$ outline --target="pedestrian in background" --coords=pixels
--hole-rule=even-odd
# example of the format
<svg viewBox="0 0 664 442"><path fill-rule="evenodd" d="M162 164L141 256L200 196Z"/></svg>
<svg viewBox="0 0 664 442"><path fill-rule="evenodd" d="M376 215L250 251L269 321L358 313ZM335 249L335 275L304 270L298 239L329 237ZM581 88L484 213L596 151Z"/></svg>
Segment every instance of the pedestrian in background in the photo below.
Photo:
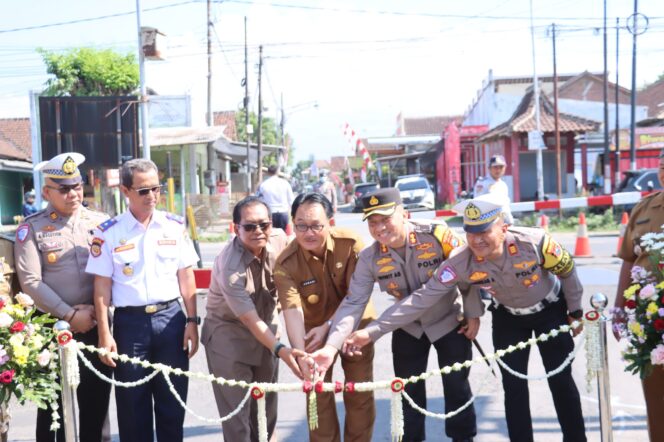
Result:
<svg viewBox="0 0 664 442"><path fill-rule="evenodd" d="M394 188L385 188L370 193L362 197L363 220L368 220L369 231L375 242L361 252L350 283L349 293L337 308L325 346L312 355L323 373L331 367L346 338L356 329L364 313L376 282L381 290L397 299L407 299L411 293L427 282L435 270L462 242L444 222L416 223L409 219L398 190ZM458 318L460 311L456 296L451 296L434 305L424 315L397 328L392 334L392 356L395 376L404 379L426 372L431 346L436 349L439 368L472 359L471 341L459 333L461 325ZM446 413L457 409L470 400L472 395L468 379L469 369L442 376ZM471 405L459 414L446 420L445 429L446 435L456 441L471 441L476 433L475 407ZM425 441L425 416L403 399L404 425L404 441ZM484 309L480 299L475 293L472 298L463 295L464 314L475 332ZM427 399L425 382L408 383L404 389L418 406L426 408Z"/></svg>
<svg viewBox="0 0 664 442"><path fill-rule="evenodd" d="M275 284L277 288L290 343L295 348L309 352L317 350L325 343L333 315L346 295L363 245L358 235L350 230L329 225L333 216L332 203L322 193L305 193L297 196L291 210L295 234L295 238L278 257L274 273ZM375 410L373 391L365 392L343 393L345 411L344 441L371 442ZM309 432L309 441L332 442L341 440L334 393L317 393L319 427ZM361 355L353 356L341 355L341 362L346 382L373 382L373 348L368 348ZM370 301L363 312L359 327L363 327L376 316ZM298 360L303 373L309 372L309 360L301 356ZM331 382L332 369L326 371L324 382Z"/></svg>
<svg viewBox="0 0 664 442"><path fill-rule="evenodd" d="M22 207L22 216L27 217L39 211L35 204L35 195L34 191L30 191L25 193L24 198L24 203Z"/></svg>
<svg viewBox="0 0 664 442"><path fill-rule="evenodd" d="M161 363L177 369L188 370L189 360L198 350L198 326L200 319L196 314L195 283L192 267L199 259L187 234L183 218L155 209L161 189L156 165L148 159L132 159L121 167L121 191L128 201L128 211L99 225L92 240L90 251L91 257L85 271L95 275L95 305L99 328L99 347L154 363ZM183 441L184 410L161 375L147 383L127 388L115 388L119 432L121 441L154 441L153 416L158 441ZM149 375L153 369L130 363L116 362L108 356L102 356L102 361L115 369L115 378L121 382L135 382ZM170 380L183 402L187 399L188 380L187 376L173 376ZM115 306L112 333L108 318L110 305ZM181 298L184 304L185 314L180 303Z"/></svg>
<svg viewBox="0 0 664 442"><path fill-rule="evenodd" d="M643 198L632 210L618 255L623 260L619 276L618 285L614 307L622 311L625 305L624 292L632 282L630 277L633 266L638 266L653 273L662 271L654 267L648 253L641 246L641 238L648 233L662 233L662 226L664 222L664 192L657 192ZM641 381L646 403L648 422L648 430L651 441L664 441L664 377L664 368L660 365L653 365L653 373ZM660 154L658 178L660 185L664 185L664 149ZM620 335L614 327L614 336L620 341Z"/></svg>
<svg viewBox="0 0 664 442"><path fill-rule="evenodd" d="M267 205L271 211L272 227L285 230L289 222L289 213L291 205L294 199L293 191L290 183L285 179L279 176L278 171L278 166L272 165L267 169L268 178L261 183L258 189L257 194Z"/></svg>
<svg viewBox="0 0 664 442"><path fill-rule="evenodd" d="M320 173L320 183L318 191L326 197L330 201L332 205L333 213L336 213L338 204L336 187L325 172Z"/></svg>
<svg viewBox="0 0 664 442"><path fill-rule="evenodd" d="M79 153L64 153L36 165L34 170L41 171L44 178L42 193L48 202L47 208L27 217L17 230L14 248L16 270L22 290L33 298L39 311L69 322L75 341L96 346L98 341L97 319L93 302L94 277L85 272L95 227L108 219L107 215L86 209L82 205L84 191L79 166L86 158ZM79 437L82 441L102 441L102 430L107 416L111 385L83 366L80 370L81 382L77 390L78 407ZM36 437L37 442L64 440L63 426L56 432L49 430L52 422L50 410L39 408L37 412ZM86 355L96 368L108 377L113 371L101 362L96 356L86 351Z"/></svg>
<svg viewBox="0 0 664 442"><path fill-rule="evenodd" d="M269 207L263 200L255 196L249 196L237 203L232 212L237 234L215 259L207 302L206 315L202 330L201 341L204 346L209 369L215 377L245 381L249 383L260 382L276 383L278 379L278 359L282 359L301 380L303 376L295 359L305 357L304 352L290 349L279 341L279 330L276 289L273 279L273 271L277 257L288 243L283 230L271 228ZM230 419L222 423L223 434L225 441L258 441L257 413L256 402L252 400ZM246 395L246 390L237 387L221 386L215 383L213 389L220 417L226 416L237 408ZM272 437L277 421L277 393L267 392L266 397L266 413L268 436Z"/></svg>
<svg viewBox="0 0 664 442"><path fill-rule="evenodd" d="M507 185L503 179L506 171L506 162L504 156L500 155L493 155L489 161L489 175L485 177L480 177L475 184L473 197L477 197L488 194L498 195L510 201L509 190ZM503 210L504 221L508 224L514 224L514 220L508 205Z"/></svg>
<svg viewBox="0 0 664 442"><path fill-rule="evenodd" d="M495 351L507 348L580 319L583 313L581 306L583 288L578 278L573 259L565 249L541 229L523 228L509 228L502 218L507 200L488 194L457 204L453 209L462 214L468 243L438 267L435 274L423 288L417 290L409 297L387 309L376 322L355 333L343 344L347 347L360 347L399 327L417 320L436 306L455 296L457 288L470 285L474 288L484 288L493 295L493 303L489 308L492 312L492 336ZM563 370L547 379L564 441L584 442L586 438L579 393L569 364ZM506 417L510 441L529 442L534 441L529 396L528 381L514 376L501 365ZM560 334L555 338L537 343L546 372L557 370L575 347L571 334ZM506 354L500 359L509 367L519 373L528 373L529 348Z"/></svg>

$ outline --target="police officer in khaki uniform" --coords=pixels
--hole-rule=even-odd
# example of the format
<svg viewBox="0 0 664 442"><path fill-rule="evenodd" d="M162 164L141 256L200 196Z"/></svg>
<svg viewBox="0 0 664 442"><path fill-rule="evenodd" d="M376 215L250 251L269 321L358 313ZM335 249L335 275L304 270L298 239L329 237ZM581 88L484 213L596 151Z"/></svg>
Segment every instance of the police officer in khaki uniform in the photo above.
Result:
<svg viewBox="0 0 664 442"><path fill-rule="evenodd" d="M55 317L68 321L77 341L96 346L98 337L93 299L93 288L94 276L85 272L95 227L109 217L104 214L92 211L82 206L83 194L82 178L78 166L86 159L83 155L71 152L58 155L49 161L38 163L35 168L43 173L45 183L41 192L49 203L45 209L27 217L17 230L14 250L17 274L23 291L33 298L38 309ZM102 440L102 428L108 409L110 385L100 379L87 368L81 368L81 383L77 391L79 407L79 424L80 440L97 441ZM55 440L56 433L50 431L51 411L39 409L37 416L36 440L41 441ZM87 354L88 358L100 372L110 375L111 369L102 364L94 354ZM57 433L57 440L65 440L62 427Z"/></svg>
<svg viewBox="0 0 664 442"><path fill-rule="evenodd" d="M322 372L328 368L347 337L357 326L377 281L381 291L386 292L398 300L406 298L428 280L436 269L462 241L443 223L416 223L409 221L398 190L393 188L385 188L363 196L364 220L368 220L369 231L376 242L360 253L359 261L352 278L349 291L336 312L326 346L313 355ZM425 372L431 346L435 347L440 368L472 358L471 342L461 332L475 333L484 308L478 295L473 292L473 298L463 297L465 315L469 323L469 330L462 329L458 319L461 311L455 295L433 306L417 320L404 324L392 334L392 348L395 376L406 378ZM468 401L472 395L468 380L469 370L464 370L443 377L446 411L455 410ZM464 411L446 421L446 434L455 440L470 440L476 433L475 409L471 406ZM425 441L425 417L404 400L404 441ZM426 407L426 389L423 381L406 385L407 394L421 407Z"/></svg>
<svg viewBox="0 0 664 442"><path fill-rule="evenodd" d="M463 213L468 245L455 252L452 257L442 263L428 283L405 300L389 308L378 320L347 340L345 345L353 347L374 341L384 334L417 319L431 308L454 296L457 286L468 285L489 291L493 297L493 305L489 308L493 314L493 341L495 350L504 349L530 338L581 318L581 301L583 289L577 276L573 261L569 253L541 229L525 228L508 228L503 219L503 209L508 201L489 194L458 204L454 209ZM565 441L586 441L579 394L568 366L560 373L547 379ZM527 381L514 376L501 367L505 399L505 409L510 441L533 441L533 435ZM546 372L557 369L575 347L572 338L568 333L538 344ZM512 352L501 359L505 364L520 373L527 373L529 350Z"/></svg>
<svg viewBox="0 0 664 442"><path fill-rule="evenodd" d="M642 236L647 233L661 233L664 222L664 192L656 192L642 199L632 210L631 214L618 255L623 261L621 268L615 302L615 307L623 310L625 302L624 292L631 282L630 275L633 267L638 266L650 271L657 270L652 268L652 263L647 252L642 249L640 243ZM657 441L664 440L664 393L664 367L655 365L652 374L642 380L647 409L649 437L651 441ZM660 184L664 184L664 149L660 154L659 172L658 177ZM618 332L614 330L615 338L620 339Z"/></svg>
<svg viewBox="0 0 664 442"><path fill-rule="evenodd" d="M202 328L201 341L204 346L210 372L219 377L250 382L278 382L278 359L282 358L298 377L303 378L295 358L306 356L302 351L290 349L279 341L277 306L277 294L272 275L277 256L286 247L287 239L282 229L272 229L271 213L267 204L257 196L249 196L236 204L233 211L233 221L236 226L237 235L222 251L215 260L207 302L206 317ZM237 415L222 423L224 439L228 441L258 441L258 436L256 401L252 400ZM234 410L247 394L245 389L214 384L213 389L220 416L225 416ZM266 402L267 426L269 437L273 435L277 417L277 393L267 393Z"/></svg>
<svg viewBox="0 0 664 442"><path fill-rule="evenodd" d="M2 272L2 278L0 281L0 296L5 296L10 297L14 295L18 288L18 284L15 275L14 254L13 256L14 241L10 237L0 234L0 269Z"/></svg>
<svg viewBox="0 0 664 442"><path fill-rule="evenodd" d="M310 352L319 349L324 342L331 324L331 318L346 295L363 244L358 235L347 229L330 226L330 220L334 216L333 205L322 193L305 193L297 196L293 203L291 213L295 229L295 240L278 256L274 276L290 342L296 348ZM344 441L371 441L375 411L373 392L344 393L345 415ZM332 442L341 440L334 393L317 394L319 422L318 428L310 431L310 441ZM373 382L373 348L367 348L361 356L340 356L346 382ZM360 322L360 329L376 317L371 301L365 309ZM305 372L309 369L307 362L300 358L301 369ZM332 369L326 371L325 382L331 382Z"/></svg>

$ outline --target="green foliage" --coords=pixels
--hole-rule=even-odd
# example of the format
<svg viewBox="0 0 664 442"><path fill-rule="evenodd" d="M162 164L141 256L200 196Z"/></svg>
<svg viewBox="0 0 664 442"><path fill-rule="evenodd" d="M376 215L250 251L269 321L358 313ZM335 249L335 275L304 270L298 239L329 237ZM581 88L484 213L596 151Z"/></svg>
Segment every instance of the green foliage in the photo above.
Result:
<svg viewBox="0 0 664 442"><path fill-rule="evenodd" d="M277 145L281 144L279 135L276 123L274 119L267 117L263 117L262 122L262 143L265 144ZM240 109L236 114L236 124L238 140L246 142L247 138L245 119L245 109ZM258 116L253 112L249 112L249 123L254 127L254 132L251 136L250 142L254 143L258 143Z"/></svg>
<svg viewBox="0 0 664 442"><path fill-rule="evenodd" d="M598 214L586 213L586 220L589 231L600 231L617 230L619 225L614 218L612 209L608 209L602 214ZM553 214L546 214L549 218L549 229L552 231L567 232L577 231L579 219L577 211L575 215L570 215L568 211L562 218L558 217L557 213ZM538 213L525 216L518 216L518 225L527 226L538 226L541 214Z"/></svg>
<svg viewBox="0 0 664 442"><path fill-rule="evenodd" d="M41 55L49 73L54 76L45 83L46 88L42 94L48 96L107 96L132 94L140 85L139 68L134 54L121 55L109 49L101 50L90 48L78 48L70 49L62 53L51 52L41 48L36 51Z"/></svg>

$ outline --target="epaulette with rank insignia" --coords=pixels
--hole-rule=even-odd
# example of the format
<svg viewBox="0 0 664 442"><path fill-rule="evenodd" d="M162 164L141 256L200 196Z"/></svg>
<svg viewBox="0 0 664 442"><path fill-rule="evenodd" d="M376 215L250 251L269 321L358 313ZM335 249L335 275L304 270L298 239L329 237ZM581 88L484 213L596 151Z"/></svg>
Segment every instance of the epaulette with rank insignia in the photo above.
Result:
<svg viewBox="0 0 664 442"><path fill-rule="evenodd" d="M100 224L96 227L101 231L104 232L114 225L118 222L116 218L111 218Z"/></svg>
<svg viewBox="0 0 664 442"><path fill-rule="evenodd" d="M181 216L167 212L166 214L166 218L170 220L174 221L180 224L184 224L184 218Z"/></svg>

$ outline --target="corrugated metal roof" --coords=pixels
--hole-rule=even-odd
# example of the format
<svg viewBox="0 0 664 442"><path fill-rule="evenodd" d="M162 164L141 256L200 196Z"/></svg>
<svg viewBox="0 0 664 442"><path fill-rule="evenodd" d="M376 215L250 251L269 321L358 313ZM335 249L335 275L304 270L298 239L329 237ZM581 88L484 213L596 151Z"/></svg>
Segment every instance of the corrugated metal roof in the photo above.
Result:
<svg viewBox="0 0 664 442"><path fill-rule="evenodd" d="M226 139L224 132L225 126L207 126L203 127L180 127L158 128L151 128L149 131L149 138L150 146L161 146L184 145L210 143L222 138Z"/></svg>

